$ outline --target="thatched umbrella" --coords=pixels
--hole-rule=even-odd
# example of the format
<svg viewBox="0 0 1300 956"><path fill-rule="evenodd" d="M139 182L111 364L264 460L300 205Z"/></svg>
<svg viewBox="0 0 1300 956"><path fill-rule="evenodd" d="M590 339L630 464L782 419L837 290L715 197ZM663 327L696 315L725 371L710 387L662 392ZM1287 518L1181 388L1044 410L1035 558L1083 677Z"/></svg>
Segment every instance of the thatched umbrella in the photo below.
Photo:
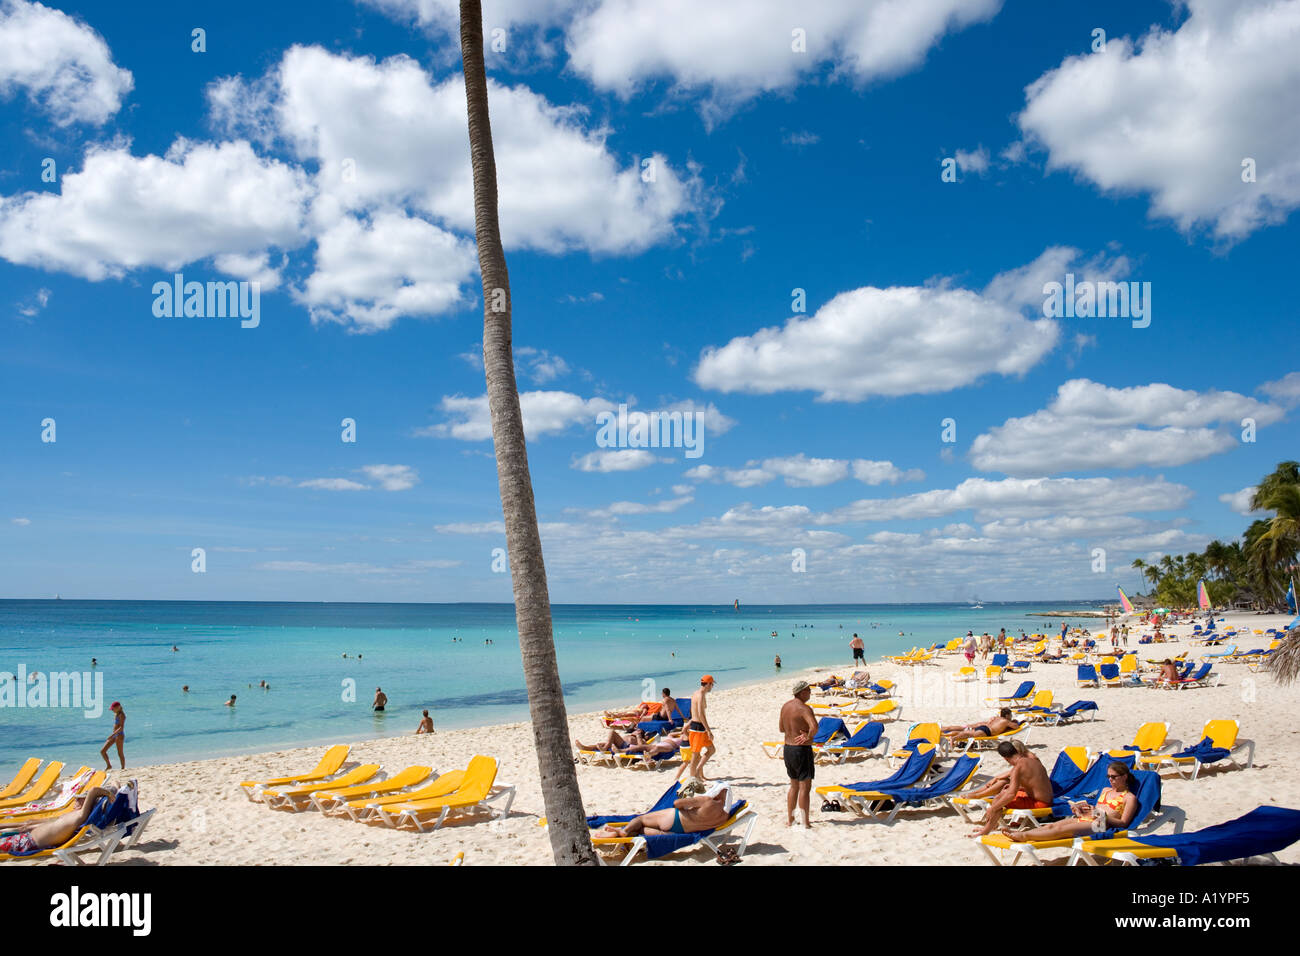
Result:
<svg viewBox="0 0 1300 956"><path fill-rule="evenodd" d="M1289 630L1280 646L1268 659L1267 668L1279 682L1286 684L1294 682L1300 675L1300 625Z"/></svg>

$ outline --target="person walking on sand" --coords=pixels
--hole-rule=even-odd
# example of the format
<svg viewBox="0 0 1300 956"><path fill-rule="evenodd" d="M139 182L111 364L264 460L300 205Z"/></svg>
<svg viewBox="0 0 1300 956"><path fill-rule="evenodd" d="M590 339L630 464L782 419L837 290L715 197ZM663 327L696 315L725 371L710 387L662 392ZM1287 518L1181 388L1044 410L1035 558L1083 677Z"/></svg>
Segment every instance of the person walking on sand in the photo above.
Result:
<svg viewBox="0 0 1300 956"><path fill-rule="evenodd" d="M703 772L704 766L716 751L712 729L709 723L706 711L706 701L708 693L713 689L715 682L713 676L705 674L701 679L699 689L695 691L691 699L691 722L688 729L689 742L693 755L686 775L702 782L708 781Z"/></svg>
<svg viewBox="0 0 1300 956"><path fill-rule="evenodd" d="M853 651L853 663L861 662L865 663L864 650L864 643L857 633L854 633L851 641L850 646Z"/></svg>
<svg viewBox="0 0 1300 956"><path fill-rule="evenodd" d="M377 713L381 713L385 711L386 704L388 699L386 695L382 692L381 688L377 687L374 700L372 706L373 711Z"/></svg>
<svg viewBox="0 0 1300 956"><path fill-rule="evenodd" d="M809 810L811 786L814 776L814 754L812 744L818 725L817 719L807 702L811 696L811 687L806 681L800 680L793 686L792 699L783 704L779 718L779 728L784 740L783 755L790 783L787 798L787 827L793 827L796 806L801 810L805 829L811 829Z"/></svg>
<svg viewBox="0 0 1300 956"><path fill-rule="evenodd" d="M431 734L435 733L433 721L427 709L422 711L422 719L416 731L416 735L423 734Z"/></svg>
<svg viewBox="0 0 1300 956"><path fill-rule="evenodd" d="M120 702L115 701L110 706L110 710L115 716L114 728L101 750L101 755L106 761L106 770L111 771L112 767L108 755L109 748L115 743L121 769L125 770L124 751L124 733L125 713Z"/></svg>

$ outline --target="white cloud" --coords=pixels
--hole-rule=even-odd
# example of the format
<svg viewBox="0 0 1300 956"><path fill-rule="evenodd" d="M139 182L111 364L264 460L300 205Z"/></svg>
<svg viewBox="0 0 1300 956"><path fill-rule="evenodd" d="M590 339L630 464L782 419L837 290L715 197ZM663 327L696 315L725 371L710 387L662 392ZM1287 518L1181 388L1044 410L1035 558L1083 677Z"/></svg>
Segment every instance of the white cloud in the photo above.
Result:
<svg viewBox="0 0 1300 956"><path fill-rule="evenodd" d="M255 135L274 130L301 160L319 163L317 182L323 197L344 211L409 204L445 228L471 235L475 229L463 79L457 73L438 83L416 62L402 55L383 60L334 54L319 47L293 46L265 79L251 83L229 78L213 83L208 98L218 127ZM612 254L640 251L673 236L676 220L696 207L698 180L672 167L663 155L653 155L653 182L644 181L641 161L619 162L606 147L609 129L587 126L582 108L557 106L525 87L489 82L502 233L507 248L527 248L556 253L577 249Z"/></svg>
<svg viewBox="0 0 1300 956"><path fill-rule="evenodd" d="M595 419L598 412L614 410L615 406L607 400L597 398L585 399L575 394L562 391L530 391L519 394L525 434L528 439L562 432L577 424L588 426L594 435L596 430ZM467 441L480 441L492 438L488 400L486 394L476 397L444 396L441 402L442 411L454 420L446 423L417 429L415 434L421 436L449 437Z"/></svg>
<svg viewBox="0 0 1300 956"><path fill-rule="evenodd" d="M801 453L795 456L765 459L762 464L763 469L783 478L788 486L797 487L819 487L833 483L848 477L849 465L846 461L824 458L808 458Z"/></svg>
<svg viewBox="0 0 1300 956"><path fill-rule="evenodd" d="M887 461L875 461L863 459L847 460L824 458L809 458L803 453L793 456L779 457L747 462L745 467L737 469L708 465L695 466L684 474L690 480L730 484L737 487L756 487L781 477L789 487L820 487L848 478L851 472L854 478L870 485L922 480L925 473L914 469L905 472Z"/></svg>
<svg viewBox="0 0 1300 956"><path fill-rule="evenodd" d="M573 460L571 467L579 471L606 473L639 470L659 462L666 462L672 459L658 457L645 449L621 449L590 452Z"/></svg>
<svg viewBox="0 0 1300 956"><path fill-rule="evenodd" d="M16 264L66 271L96 281L145 267L175 270L186 264L225 254L263 253L268 246L295 247L305 241L304 218L309 189L303 172L276 161L259 158L247 142L196 144L179 138L164 156L133 157L125 148L91 148L80 171L63 174L60 193L29 193L0 198L0 256Z"/></svg>
<svg viewBox="0 0 1300 956"><path fill-rule="evenodd" d="M1042 474L1107 468L1170 467L1196 461L1235 447L1240 438L1236 431L1243 417L1252 417L1262 426L1280 420L1283 410L1231 392L1181 390L1162 383L1116 389L1081 378L1063 383L1049 406L1026 417L1010 419L975 438L971 447L971 461L977 469L1017 475Z"/></svg>
<svg viewBox="0 0 1300 956"><path fill-rule="evenodd" d="M27 526L31 524L30 519L24 518L14 518L10 520L12 524L20 526Z"/></svg>
<svg viewBox="0 0 1300 956"><path fill-rule="evenodd" d="M370 331L387 328L401 316L435 315L460 307L467 301L461 285L478 272L474 245L421 219L393 210L375 212L368 222L350 215L343 216L317 236L314 271L294 298L309 306L313 321L350 321L360 329Z"/></svg>
<svg viewBox="0 0 1300 956"><path fill-rule="evenodd" d="M298 487L307 488L316 490L339 491L369 490L367 485L352 480L339 478L319 478L305 480L298 483Z"/></svg>
<svg viewBox="0 0 1300 956"><path fill-rule="evenodd" d="M1271 398L1289 408L1300 403L1300 372L1291 372L1280 379L1262 384L1259 389Z"/></svg>
<svg viewBox="0 0 1300 956"><path fill-rule="evenodd" d="M676 512L694 500L690 495L653 503L646 503L626 501L617 501L603 508L587 510L583 509L566 509L569 513L581 514L591 519L600 520L625 516L635 516L649 514L667 514Z"/></svg>
<svg viewBox="0 0 1300 956"><path fill-rule="evenodd" d="M989 169L991 164L989 151L981 145L973 151L969 151L959 148L953 153L960 171L964 174L971 174L982 177Z"/></svg>
<svg viewBox="0 0 1300 956"><path fill-rule="evenodd" d="M1187 19L1173 32L1155 25L1137 44L1124 37L1109 38L1104 51L1069 58L1027 87L1026 107L1017 120L1026 137L1048 149L1048 169L1073 169L1106 191L1150 193L1152 214L1174 220L1184 231L1208 222L1219 237L1239 238L1264 225L1281 222L1300 202L1300 124L1294 122L1295 104L1300 94L1300 60L1294 53L1300 41L1300 4L1290 0L1186 0ZM1244 159L1255 159L1257 182L1242 182Z"/></svg>
<svg viewBox="0 0 1300 956"><path fill-rule="evenodd" d="M664 77L681 89L706 92L705 115L713 118L764 92L791 88L804 79L821 73L828 62L834 76L859 84L902 73L920 64L929 50L946 34L993 17L1002 0L823 0L794 7L786 0L712 0L704 6L693 0L603 0L587 5L567 29L566 42L570 68L589 79L595 86L627 97L648 81ZM795 52L794 29L805 30L807 52Z"/></svg>
<svg viewBox="0 0 1300 956"><path fill-rule="evenodd" d="M561 357L542 349L525 346L516 348L514 354L518 374L526 377L540 385L568 374L570 370L568 363ZM478 357L481 366L481 353Z"/></svg>
<svg viewBox="0 0 1300 956"><path fill-rule="evenodd" d="M503 521L473 523L465 522L444 524L435 526L436 531L446 534L469 535L505 535L505 527Z"/></svg>
<svg viewBox="0 0 1300 956"><path fill-rule="evenodd" d="M1253 516L1262 514L1266 512L1251 510L1251 504L1253 497L1258 490L1258 486L1249 486L1234 492L1225 493L1218 496L1218 500L1227 505L1235 512L1243 516Z"/></svg>
<svg viewBox="0 0 1300 956"><path fill-rule="evenodd" d="M1063 283L1068 272L1074 274L1077 282L1116 281L1130 274L1131 264L1125 256L1109 256L1102 252L1086 260L1080 260L1081 252L1077 249L1064 246L1053 246L1048 248L1032 262L996 275L984 290L984 296L1017 309L1027 309L1042 316L1045 297L1044 285L1050 282Z"/></svg>
<svg viewBox="0 0 1300 956"><path fill-rule="evenodd" d="M17 305L18 314L28 320L34 318L47 306L52 294L50 289L42 287L33 294L20 301Z"/></svg>
<svg viewBox="0 0 1300 956"><path fill-rule="evenodd" d="M120 109L122 99L133 87L132 73L115 65L107 44L94 29L58 10L22 0L6 0L0 7L0 96L10 97L16 88L21 89L61 127L76 123L103 124Z"/></svg>
<svg viewBox="0 0 1300 956"><path fill-rule="evenodd" d="M767 327L752 335L734 338L724 346L705 348L693 377L702 387L762 394L784 391L816 391L820 401L860 401L868 397L941 393L972 384L989 374L1017 377L1035 365L1058 344L1060 325L1048 319L1027 320L1014 306L991 295L962 289L933 287L864 287L837 295L810 317L794 316L782 327Z"/></svg>
<svg viewBox="0 0 1300 956"><path fill-rule="evenodd" d="M409 489L419 482L418 474L415 469L407 465L374 464L362 466L361 470L369 479L377 483L383 491L400 491Z"/></svg>
<svg viewBox="0 0 1300 956"><path fill-rule="evenodd" d="M902 470L889 461L878 461L858 459L852 462L853 477L859 481L869 485L877 485L885 483L894 484L900 481L910 482L924 480L924 472L919 469Z"/></svg>
<svg viewBox="0 0 1300 956"><path fill-rule="evenodd" d="M812 516L814 522L821 525L870 521L907 520L941 517L970 510L980 522L1009 518L1025 519L1050 516L1062 512L1078 516L1099 516L1179 509L1189 501L1192 493L1186 486L1170 483L1161 478L1044 478L1009 478L995 481L981 478L968 479L951 489L937 489L894 498L863 499L825 513Z"/></svg>
<svg viewBox="0 0 1300 956"><path fill-rule="evenodd" d="M679 496L685 496L691 494L695 488L691 485L687 484L676 484L671 487L672 494Z"/></svg>

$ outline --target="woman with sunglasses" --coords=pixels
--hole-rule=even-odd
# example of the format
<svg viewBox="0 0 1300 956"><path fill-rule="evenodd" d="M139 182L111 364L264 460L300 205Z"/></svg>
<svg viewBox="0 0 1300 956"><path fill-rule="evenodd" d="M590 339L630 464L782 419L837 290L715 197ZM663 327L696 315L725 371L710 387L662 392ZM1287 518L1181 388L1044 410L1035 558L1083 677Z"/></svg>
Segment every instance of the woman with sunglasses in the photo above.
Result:
<svg viewBox="0 0 1300 956"><path fill-rule="evenodd" d="M1014 842L1036 842L1070 838L1113 829L1123 829L1131 824L1138 812L1137 782L1130 768L1117 761L1108 766L1107 775L1110 785L1102 790L1095 806L1091 806L1085 801L1071 802L1072 818L1023 831L1013 831L1004 827L1000 832Z"/></svg>

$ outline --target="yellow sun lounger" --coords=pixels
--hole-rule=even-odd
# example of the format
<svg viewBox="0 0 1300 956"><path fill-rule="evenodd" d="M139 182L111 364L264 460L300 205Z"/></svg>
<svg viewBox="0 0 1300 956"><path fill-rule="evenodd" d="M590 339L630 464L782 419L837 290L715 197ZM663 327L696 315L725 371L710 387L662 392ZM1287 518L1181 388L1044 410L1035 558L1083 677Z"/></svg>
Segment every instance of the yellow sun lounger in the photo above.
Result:
<svg viewBox="0 0 1300 956"><path fill-rule="evenodd" d="M1023 743L1027 741L1032 724L1023 721L1019 726L1014 729L996 735L988 736L971 737L955 741L947 737L944 738L944 747L946 752L969 752L975 750L994 748L1002 741L1019 737Z"/></svg>
<svg viewBox="0 0 1300 956"><path fill-rule="evenodd" d="M937 748L942 744L941 725L937 722L920 722L912 725L909 729L907 738L903 744L910 744L915 741L925 741ZM907 760L912 754L914 750L901 747L889 753L888 765L892 770L900 763Z"/></svg>
<svg viewBox="0 0 1300 956"><path fill-rule="evenodd" d="M281 786L289 786L317 781L322 781L338 772L343 766L350 752L350 745L342 744L330 747L313 770L299 774L279 777L264 781L245 781L239 784L251 801L257 802L265 789Z"/></svg>
<svg viewBox="0 0 1300 956"><path fill-rule="evenodd" d="M89 767L83 767L74 776L65 779L56 795L26 805L0 810L0 830L8 823L15 822L26 823L58 815L66 811L80 793L102 784L108 775L103 771L92 772Z"/></svg>
<svg viewBox="0 0 1300 956"><path fill-rule="evenodd" d="M978 670L973 666L961 666L957 671L950 674L950 679L955 682L961 682L974 681L978 680Z"/></svg>
<svg viewBox="0 0 1300 956"><path fill-rule="evenodd" d="M310 795L311 805L324 814L342 814L344 805L350 800L378 797L387 794L395 794L409 787L416 786L427 780L434 772L433 767L414 765L406 768L386 780L377 780L341 789L328 789L313 790Z"/></svg>
<svg viewBox="0 0 1300 956"><path fill-rule="evenodd" d="M460 787L454 793L431 799L377 807L375 816L368 822L379 820L391 827L400 828L409 824L421 832L438 829L453 811L463 813L486 812L493 818L502 819L507 817L515 795L515 786L495 785L498 768L496 759L477 754L471 759ZM498 809L491 806L498 801L504 801L504 806ZM430 817L436 817L432 822L432 826L428 826Z"/></svg>
<svg viewBox="0 0 1300 956"><path fill-rule="evenodd" d="M29 758L5 787L0 790L0 801L18 795L33 779L42 762L41 758Z"/></svg>
<svg viewBox="0 0 1300 956"><path fill-rule="evenodd" d="M886 722L901 718L901 706L893 699L881 700L871 707L839 711L839 716Z"/></svg>
<svg viewBox="0 0 1300 956"><path fill-rule="evenodd" d="M324 784L316 783L308 783L281 790L266 790L262 792L263 801L268 808L295 810L309 806L313 793L338 789L340 790L371 781L381 769L380 764L364 764L356 767Z"/></svg>
<svg viewBox="0 0 1300 956"><path fill-rule="evenodd" d="M1107 752L1114 757L1123 757L1135 752L1141 754L1155 755L1163 752L1181 749L1181 741L1168 739L1169 724L1165 722L1147 722L1140 726L1131 745L1114 749Z"/></svg>
<svg viewBox="0 0 1300 956"><path fill-rule="evenodd" d="M26 793L0 800L0 809L20 807L38 800L52 787L59 777L64 765L57 761L52 761L35 781Z"/></svg>
<svg viewBox="0 0 1300 956"><path fill-rule="evenodd" d="M460 787L465 775L465 770L455 770L441 775L417 790L407 793L398 793L380 797L349 800L339 809L355 821L368 822L382 807L445 796L455 791Z"/></svg>
<svg viewBox="0 0 1300 956"><path fill-rule="evenodd" d="M1228 754L1222 758L1238 769L1248 769L1253 767L1255 745L1252 740L1239 739L1239 724L1236 720L1219 719L1208 721L1202 732L1202 741L1208 738L1213 748L1227 750ZM1137 757L1137 769L1160 771L1174 768L1184 779L1197 780L1202 765L1216 760L1204 760L1194 755L1181 756L1176 754L1142 754ZM1244 768L1233 758L1242 751L1246 751L1246 762Z"/></svg>

